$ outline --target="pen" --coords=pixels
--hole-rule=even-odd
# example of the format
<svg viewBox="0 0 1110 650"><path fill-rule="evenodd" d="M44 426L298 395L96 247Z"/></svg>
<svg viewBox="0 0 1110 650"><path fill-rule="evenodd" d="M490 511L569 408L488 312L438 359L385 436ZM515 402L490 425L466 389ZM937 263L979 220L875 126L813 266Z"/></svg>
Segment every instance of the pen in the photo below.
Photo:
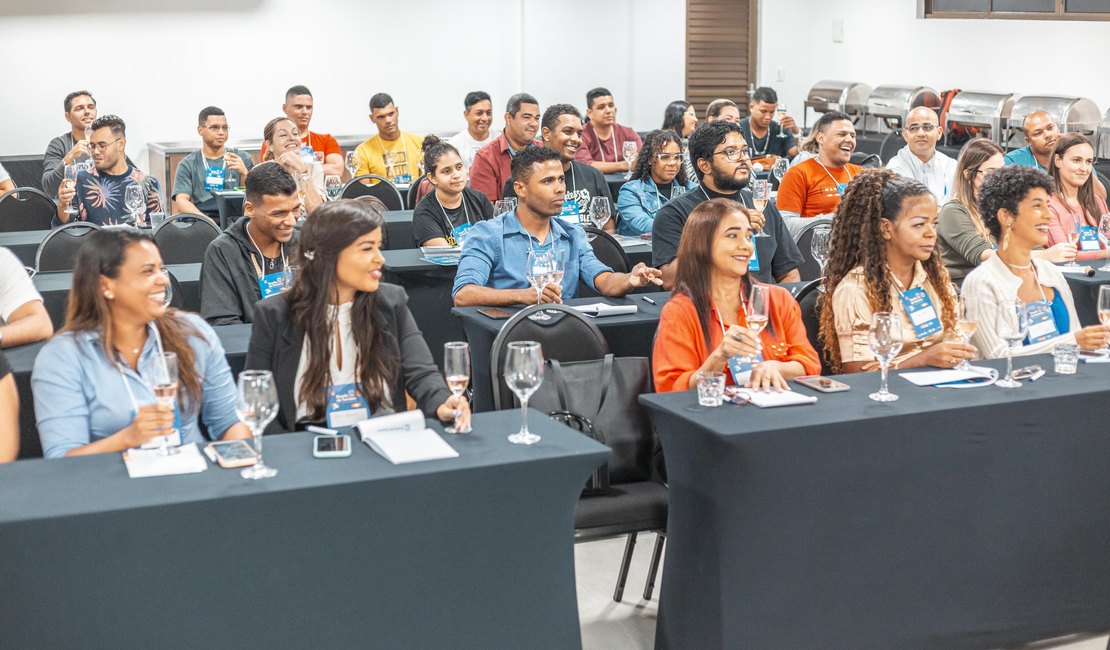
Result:
<svg viewBox="0 0 1110 650"><path fill-rule="evenodd" d="M641 296L641 299L649 304L653 305L657 305L657 302L654 300L645 296Z"/></svg>
<svg viewBox="0 0 1110 650"><path fill-rule="evenodd" d="M307 425L306 430L310 432L327 435L338 435L339 431L334 429L328 428L312 425Z"/></svg>

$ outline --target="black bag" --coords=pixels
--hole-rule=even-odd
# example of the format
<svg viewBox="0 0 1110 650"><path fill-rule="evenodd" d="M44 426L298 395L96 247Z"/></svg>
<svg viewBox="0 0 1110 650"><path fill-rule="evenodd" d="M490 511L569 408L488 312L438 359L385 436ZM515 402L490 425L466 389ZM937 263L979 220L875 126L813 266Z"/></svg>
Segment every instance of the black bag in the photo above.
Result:
<svg viewBox="0 0 1110 650"><path fill-rule="evenodd" d="M648 359L644 357L618 357L608 354L603 359L564 363L554 360L547 360L545 379L539 390L530 398L529 404L610 447L614 453L605 468L608 480L595 476L582 494L604 494L608 489L608 481L619 483L643 481L651 478L651 459L655 446L654 434L649 418L638 402L638 395L654 392Z"/></svg>

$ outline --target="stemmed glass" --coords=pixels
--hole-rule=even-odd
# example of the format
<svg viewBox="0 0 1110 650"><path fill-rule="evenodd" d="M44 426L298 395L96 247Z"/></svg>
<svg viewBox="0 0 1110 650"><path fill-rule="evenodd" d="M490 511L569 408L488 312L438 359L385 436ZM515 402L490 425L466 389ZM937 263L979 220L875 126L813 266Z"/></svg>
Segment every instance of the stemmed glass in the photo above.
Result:
<svg viewBox="0 0 1110 650"><path fill-rule="evenodd" d="M902 325L900 318L889 312L877 312L873 315L868 337L869 345L880 365L881 375L880 389L876 392L869 395L870 400L882 402L896 401L898 396L888 391L888 369L890 364L901 349L903 344Z"/></svg>
<svg viewBox="0 0 1110 650"><path fill-rule="evenodd" d="M759 345L759 334L766 328L769 318L769 299L768 287L753 283L748 301L745 306L745 312L747 328L753 331L757 345ZM748 361L754 363L755 358Z"/></svg>
<svg viewBox="0 0 1110 650"><path fill-rule="evenodd" d="M776 116L780 125L780 132L776 137L785 139L787 137L785 128L782 124L783 120L787 115L787 107L783 104L779 104L776 108Z"/></svg>
<svg viewBox="0 0 1110 650"><path fill-rule="evenodd" d="M970 342L971 338L977 330L977 321L976 317L969 308L969 304L963 294L959 292L958 297L958 311L957 330L959 334L960 342L966 344ZM966 358L959 363L954 369L966 371L971 370L971 364Z"/></svg>
<svg viewBox="0 0 1110 650"><path fill-rule="evenodd" d="M345 167L349 173L351 178L354 178L359 167L359 159L356 151L348 151L345 156Z"/></svg>
<svg viewBox="0 0 1110 650"><path fill-rule="evenodd" d="M1076 246L1078 251L1081 224L1077 217L1074 221L1073 231L1068 234L1068 242ZM1074 258L1063 266L1070 268L1077 268L1081 266L1077 263L1077 258Z"/></svg>
<svg viewBox="0 0 1110 650"><path fill-rule="evenodd" d="M637 144L633 141L625 141L622 146L622 155L629 168L624 176L625 180L630 180L632 176L632 164L637 155Z"/></svg>
<svg viewBox="0 0 1110 650"><path fill-rule="evenodd" d="M277 474L277 470L264 464L262 458L262 438L264 429L278 414L278 399L273 377L269 370L248 370L240 373L238 380L236 410L238 416L252 432L258 457L257 463L240 471L244 479L261 479L273 477Z"/></svg>
<svg viewBox="0 0 1110 650"><path fill-rule="evenodd" d="M589 207L589 218L596 228L601 229L605 223L609 221L611 213L609 199L606 197L593 197L590 202Z"/></svg>
<svg viewBox="0 0 1110 650"><path fill-rule="evenodd" d="M511 443L528 445L540 442L541 436L529 432L527 422L527 404L529 397L543 384L544 364L540 343L531 341L517 341L508 344L507 357L504 366L504 376L506 383L521 402L522 412L522 425L520 431L507 437Z"/></svg>
<svg viewBox="0 0 1110 650"><path fill-rule="evenodd" d="M131 219L137 227L142 223L141 210L145 203L145 199L142 187L138 184L132 184L126 187L124 197L124 204L128 211Z"/></svg>
<svg viewBox="0 0 1110 650"><path fill-rule="evenodd" d="M160 270L164 274L166 281L164 302L164 306L167 308L171 307L173 296L172 279L169 271L164 267Z"/></svg>
<svg viewBox="0 0 1110 650"><path fill-rule="evenodd" d="M1099 293L1097 309L1097 314L1101 325L1110 325L1110 285L1101 285L1099 289Z"/></svg>
<svg viewBox="0 0 1110 650"><path fill-rule="evenodd" d="M542 293L544 288L551 279L554 267L554 257L550 251L536 250L529 252L527 272L530 283L537 293L537 304L541 304L542 300Z"/></svg>
<svg viewBox="0 0 1110 650"><path fill-rule="evenodd" d="M1106 263L1097 270L1101 271L1110 272L1110 214L1106 214L1101 216L1099 227L1099 231L1102 236L1103 242L1105 249L1108 253L1108 257Z"/></svg>
<svg viewBox="0 0 1110 650"><path fill-rule="evenodd" d="M325 190L327 201L333 201L338 200L343 189L343 185L340 176L334 175L329 175L325 177Z"/></svg>
<svg viewBox="0 0 1110 650"><path fill-rule="evenodd" d="M457 398L463 395L469 383L470 375L470 356L468 342L446 342L444 346L444 370L446 382L452 394ZM450 434L467 433L472 429L468 426L464 428L460 421L461 410L456 409L454 425L445 428L445 432Z"/></svg>
<svg viewBox="0 0 1110 650"><path fill-rule="evenodd" d="M752 192L754 207L763 214L769 202L771 195L771 188L769 180L763 179L755 179L753 174ZM768 237L761 227L754 235L754 237Z"/></svg>
<svg viewBox="0 0 1110 650"><path fill-rule="evenodd" d="M64 166L64 178L66 182L76 190L76 182L79 171L85 166L74 164L69 164ZM75 203L76 197L76 192L74 198L65 208L65 211L71 218L79 212Z"/></svg>
<svg viewBox="0 0 1110 650"><path fill-rule="evenodd" d="M179 380L178 361L176 353L170 352L162 352L156 361L151 384L151 388L159 404L173 409L178 391ZM178 432L175 427L170 434L161 437L161 444L158 450L160 455L167 456L178 453L178 447L169 447L169 438L177 436Z"/></svg>
<svg viewBox="0 0 1110 650"><path fill-rule="evenodd" d="M829 250L831 238L831 228L828 226L818 226L813 229L810 247L810 252L819 265L819 278L823 278L825 274L825 267L829 254ZM823 282L817 289L824 293L825 289Z"/></svg>
<svg viewBox="0 0 1110 650"><path fill-rule="evenodd" d="M509 199L500 199L495 202L494 209L494 215L500 215L512 211L514 206L513 202Z"/></svg>
<svg viewBox="0 0 1110 650"><path fill-rule="evenodd" d="M552 258L551 270L549 274L549 282L557 285L561 285L565 273L566 259L566 251L559 249L553 247L551 252Z"/></svg>
<svg viewBox="0 0 1110 650"><path fill-rule="evenodd" d="M1005 378L996 381L996 385L1005 388L1015 388L1020 387L1021 383L1015 380L1013 376L1012 354L1013 348L1024 340L1028 331L1028 314L1026 305L1020 300L1002 301L1002 307L1012 312L1015 319L1011 322L1007 319L1003 320L1000 336L1007 341L1007 369Z"/></svg>

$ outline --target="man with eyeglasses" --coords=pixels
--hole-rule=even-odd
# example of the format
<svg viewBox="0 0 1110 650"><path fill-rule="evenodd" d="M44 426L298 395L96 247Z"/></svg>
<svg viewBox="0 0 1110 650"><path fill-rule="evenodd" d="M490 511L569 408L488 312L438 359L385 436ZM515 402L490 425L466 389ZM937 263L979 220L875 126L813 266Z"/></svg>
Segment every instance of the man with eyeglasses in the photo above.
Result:
<svg viewBox="0 0 1110 650"><path fill-rule="evenodd" d="M790 167L780 183L777 198L777 207L784 218L801 217L805 218L834 214L848 183L861 171L861 167L850 162L856 147L856 132L851 117L839 111L831 111L822 115L815 125L813 131L819 155Z"/></svg>
<svg viewBox="0 0 1110 650"><path fill-rule="evenodd" d="M921 106L912 110L907 116L902 135L907 144L887 163L887 167L902 176L914 179L928 187L938 204L942 204L954 188L955 160L936 149L942 133L936 112L929 107Z"/></svg>
<svg viewBox="0 0 1110 650"><path fill-rule="evenodd" d="M95 166L92 171L80 170L75 181L62 180L58 188L59 201L56 216L59 223L67 223L73 219L104 225L122 224L130 219L130 210L125 204L127 188L133 185L139 185L146 205L140 207L148 224L150 214L164 211L158 180L134 167L125 155L126 142L124 121L116 115L107 115L99 118L91 124L92 132L88 147ZM72 217L67 211L67 207L77 211Z"/></svg>
<svg viewBox="0 0 1110 650"><path fill-rule="evenodd" d="M653 266L662 272L663 286L669 290L673 289L677 265L675 261L683 229L690 213L702 202L717 198L733 199L745 207L753 228L768 236L754 237L755 253L748 266L754 279L767 283L800 281L799 268L804 260L774 205L768 204L763 213L755 209L751 192L746 189L751 172L750 150L737 124L722 120L699 125L689 139L688 149L702 185L669 201L658 212L652 226Z"/></svg>
<svg viewBox="0 0 1110 650"><path fill-rule="evenodd" d="M253 166L253 161L248 153L225 146L229 136L229 128L224 111L214 106L209 106L199 111L197 132L202 137L202 148L186 156L177 166L172 191L173 210L177 213L195 213L207 215L218 221L219 214L214 191L232 189L242 186L249 171Z"/></svg>

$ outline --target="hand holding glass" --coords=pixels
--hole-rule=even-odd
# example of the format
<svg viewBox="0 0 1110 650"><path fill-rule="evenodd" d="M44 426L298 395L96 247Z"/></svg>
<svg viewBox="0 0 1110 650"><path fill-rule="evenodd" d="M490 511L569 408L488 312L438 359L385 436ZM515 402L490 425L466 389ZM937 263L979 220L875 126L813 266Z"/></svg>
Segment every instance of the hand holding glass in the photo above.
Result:
<svg viewBox="0 0 1110 650"><path fill-rule="evenodd" d="M753 173L752 190L754 207L763 215L771 197L771 189L770 182L765 179L756 179ZM763 231L762 227L755 233L754 237L769 237Z"/></svg>
<svg viewBox="0 0 1110 650"><path fill-rule="evenodd" d="M64 178L68 186L76 190L76 182L79 171L85 167L82 165L70 164L64 166ZM78 212L75 200L71 200L65 208L65 212L72 217Z"/></svg>
<svg viewBox="0 0 1110 650"><path fill-rule="evenodd" d="M258 457L256 464L241 471L241 476L246 479L261 479L273 477L277 474L277 470L264 464L262 458L262 437L266 426L278 415L278 401L274 378L269 370L248 370L240 373L238 380L236 410L238 416L252 432Z"/></svg>
<svg viewBox="0 0 1110 650"><path fill-rule="evenodd" d="M1081 223L1077 218L1074 222L1073 231L1068 233L1068 241L1078 248L1081 230ZM1074 257L1072 260L1062 266L1072 268L1077 268L1081 266Z"/></svg>
<svg viewBox="0 0 1110 650"><path fill-rule="evenodd" d="M508 386L521 402L522 414L522 425L520 431L507 437L511 443L531 445L540 441L540 436L529 432L527 424L527 404L529 397L542 385L544 370L544 363L540 344L532 341L509 342L504 369L504 378Z"/></svg>
<svg viewBox="0 0 1110 650"><path fill-rule="evenodd" d="M760 346L758 335L766 328L769 318L769 295L767 286L753 283L751 289L750 297L745 305L746 327L753 332L756 345ZM754 362L754 358L748 360Z"/></svg>
<svg viewBox="0 0 1110 650"><path fill-rule="evenodd" d="M470 358L468 342L447 342L444 346L444 370L446 382L453 396L457 399L462 397L469 383L470 373ZM445 428L445 432L451 434L468 433L472 429L468 426L463 426L460 421L461 409L456 408L454 425Z"/></svg>

